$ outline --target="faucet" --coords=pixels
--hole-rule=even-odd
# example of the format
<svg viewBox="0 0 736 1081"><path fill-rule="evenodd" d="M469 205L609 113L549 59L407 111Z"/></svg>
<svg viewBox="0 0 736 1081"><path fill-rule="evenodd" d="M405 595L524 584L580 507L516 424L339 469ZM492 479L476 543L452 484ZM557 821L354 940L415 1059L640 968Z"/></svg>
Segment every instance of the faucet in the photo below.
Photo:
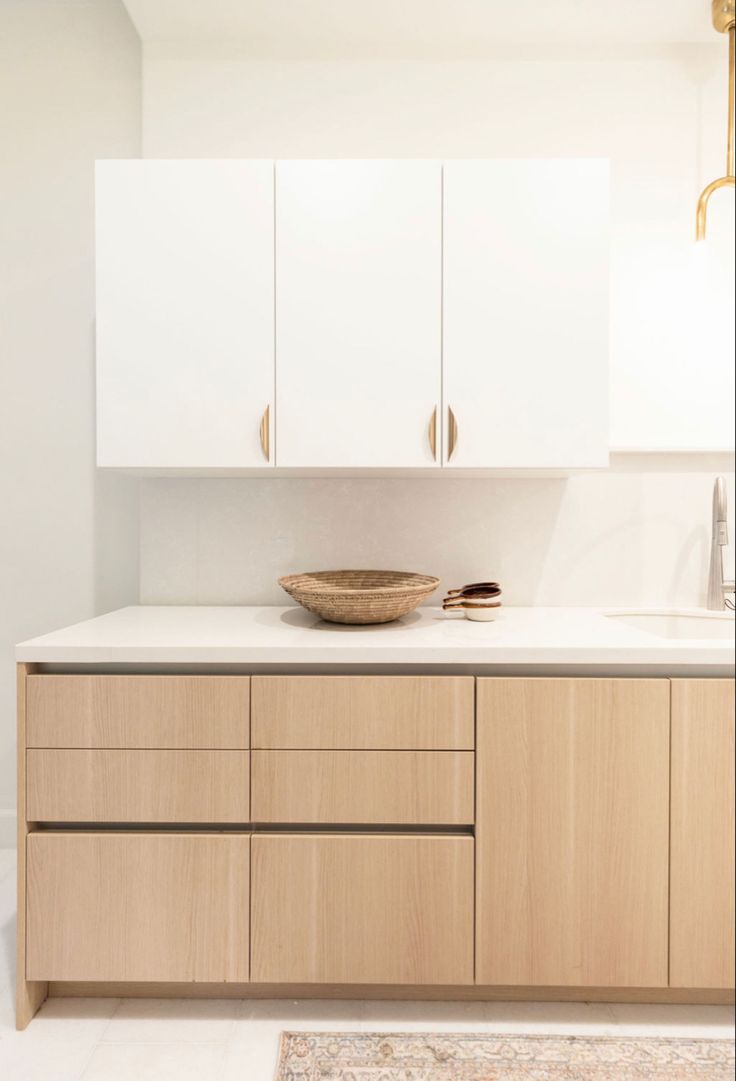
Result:
<svg viewBox="0 0 736 1081"><path fill-rule="evenodd" d="M721 611L732 606L726 599L726 594L733 592L736 587L735 581L724 581L723 572L723 555L722 550L728 543L727 503L725 479L719 476L715 481L713 493L711 546L707 598L707 609Z"/></svg>

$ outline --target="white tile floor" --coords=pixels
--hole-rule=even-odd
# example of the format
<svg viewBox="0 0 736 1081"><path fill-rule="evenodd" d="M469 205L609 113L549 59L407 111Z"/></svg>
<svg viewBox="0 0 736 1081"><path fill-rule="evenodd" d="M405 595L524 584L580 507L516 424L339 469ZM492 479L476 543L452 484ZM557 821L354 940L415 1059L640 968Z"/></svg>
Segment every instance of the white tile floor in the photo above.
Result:
<svg viewBox="0 0 736 1081"><path fill-rule="evenodd" d="M321 1002L265 1001L58 999L48 1001L25 1033L14 1030L13 1003L15 911L15 852L0 849L0 1078L4 1081L273 1081L279 1035L284 1030L453 1030L554 1033L688 1035L734 1038L734 1016L732 1007L646 1006L583 1004Z"/></svg>

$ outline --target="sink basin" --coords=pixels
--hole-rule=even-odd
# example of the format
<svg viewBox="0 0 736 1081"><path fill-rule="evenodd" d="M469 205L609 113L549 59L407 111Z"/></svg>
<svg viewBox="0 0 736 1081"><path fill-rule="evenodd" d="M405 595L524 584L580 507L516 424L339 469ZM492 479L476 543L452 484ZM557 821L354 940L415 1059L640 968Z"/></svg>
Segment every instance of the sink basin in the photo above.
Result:
<svg viewBox="0 0 736 1081"><path fill-rule="evenodd" d="M641 630L662 638L672 639L709 640L733 640L736 626L734 616L731 612L673 611L658 611L616 612L606 614L608 618L637 630Z"/></svg>

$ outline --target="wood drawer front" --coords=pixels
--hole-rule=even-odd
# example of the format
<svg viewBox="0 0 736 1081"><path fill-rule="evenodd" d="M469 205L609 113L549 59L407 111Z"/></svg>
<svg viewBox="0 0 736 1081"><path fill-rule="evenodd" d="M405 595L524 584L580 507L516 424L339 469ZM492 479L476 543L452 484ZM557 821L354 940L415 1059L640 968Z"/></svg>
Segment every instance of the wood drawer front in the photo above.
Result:
<svg viewBox="0 0 736 1081"><path fill-rule="evenodd" d="M34 980L85 981L246 982L249 976L249 837L243 835L82 833L33 833L27 838L28 872L26 979Z"/></svg>
<svg viewBox="0 0 736 1081"><path fill-rule="evenodd" d="M252 821L267 823L429 825L466 825L474 822L474 752L358 751L275 751L259 750L252 752Z"/></svg>
<svg viewBox="0 0 736 1081"><path fill-rule="evenodd" d="M249 745L249 677L232 676L124 675L52 675L40 674L27 677L27 746L34 747L217 749L247 749Z"/></svg>
<svg viewBox="0 0 736 1081"><path fill-rule="evenodd" d="M474 846L471 836L303 834L254 835L252 843L252 922L251 961L253 981L269 983L388 984L473 984L473 911Z"/></svg>
<svg viewBox="0 0 736 1081"><path fill-rule="evenodd" d="M253 746L261 749L410 750L472 750L474 746L474 677L415 676L254 676L252 680Z"/></svg>
<svg viewBox="0 0 736 1081"><path fill-rule="evenodd" d="M245 751L57 749L32 749L27 751L27 814L30 821L63 822L113 822L246 823L250 821L249 790L249 752Z"/></svg>

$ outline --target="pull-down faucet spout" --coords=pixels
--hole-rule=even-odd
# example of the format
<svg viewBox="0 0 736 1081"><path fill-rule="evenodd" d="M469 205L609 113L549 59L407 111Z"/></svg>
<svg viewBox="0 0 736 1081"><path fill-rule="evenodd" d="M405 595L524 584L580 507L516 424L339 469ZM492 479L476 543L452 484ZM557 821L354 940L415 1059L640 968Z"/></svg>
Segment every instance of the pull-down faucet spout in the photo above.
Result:
<svg viewBox="0 0 736 1081"><path fill-rule="evenodd" d="M710 560L707 597L707 609L721 611L730 606L726 599L726 594L734 591L735 585L734 581L724 581L723 572L723 548L728 544L727 501L725 479L719 476L714 483L712 510L712 526Z"/></svg>

